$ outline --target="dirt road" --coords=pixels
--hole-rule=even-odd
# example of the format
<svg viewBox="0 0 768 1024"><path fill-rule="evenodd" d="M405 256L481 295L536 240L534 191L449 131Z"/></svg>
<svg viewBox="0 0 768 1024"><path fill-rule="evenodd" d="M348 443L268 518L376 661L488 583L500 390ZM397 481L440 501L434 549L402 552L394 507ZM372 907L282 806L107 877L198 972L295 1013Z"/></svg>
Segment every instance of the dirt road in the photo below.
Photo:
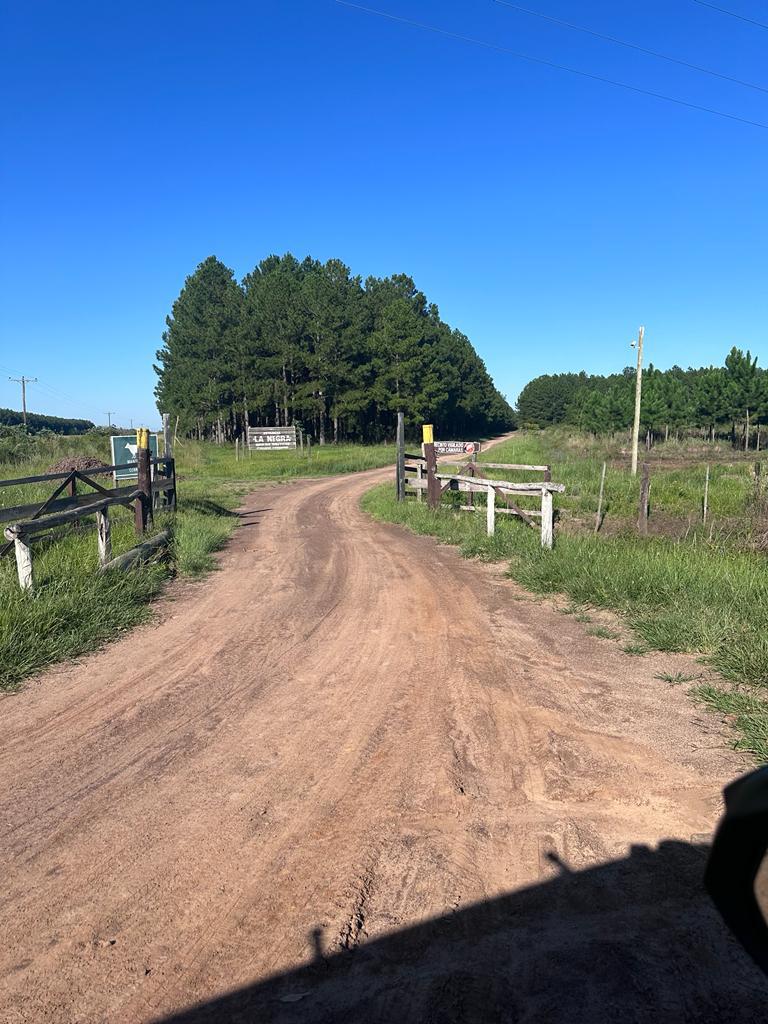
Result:
<svg viewBox="0 0 768 1024"><path fill-rule="evenodd" d="M744 767L726 748L717 721L697 711L682 691L654 679L655 661L625 656L615 644L587 636L583 626L521 596L497 568L462 561L455 551L367 519L357 505L362 494L382 473L266 487L252 498L217 574L161 603L160 620L78 664L53 671L0 703L0 829L2 833L0 1020L9 1023L178 1021L538 1021L765 1021L768 985L726 934L701 891L702 842L717 821L721 786Z"/></svg>

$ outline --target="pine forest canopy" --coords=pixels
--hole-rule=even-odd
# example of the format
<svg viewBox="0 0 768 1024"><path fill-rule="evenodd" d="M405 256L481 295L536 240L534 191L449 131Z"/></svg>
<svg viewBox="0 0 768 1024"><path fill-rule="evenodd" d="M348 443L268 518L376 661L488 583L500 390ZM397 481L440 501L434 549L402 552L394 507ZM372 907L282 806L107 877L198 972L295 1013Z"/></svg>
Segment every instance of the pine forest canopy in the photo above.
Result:
<svg viewBox="0 0 768 1024"><path fill-rule="evenodd" d="M27 430L31 433L47 430L64 435L84 434L95 428L94 423L89 420L81 419L65 418L43 414L27 412L26 417ZM24 425L24 412L2 408L0 412L0 426L14 427Z"/></svg>
<svg viewBox="0 0 768 1024"><path fill-rule="evenodd" d="M727 432L735 439L738 424L744 431L768 423L768 371L758 367L757 358L734 347L726 357L724 366L684 370L676 366L667 371L656 370L652 365L643 373L641 425L652 436L683 428L695 428L705 431L713 440L717 433ZM635 369L628 366L622 373L605 376L590 376L583 372L539 376L526 385L518 398L518 415L522 425L543 426L565 423L595 434L608 434L628 427L632 423L635 395Z"/></svg>
<svg viewBox="0 0 768 1024"><path fill-rule="evenodd" d="M379 441L394 434L397 411L403 411L411 432L423 422L433 422L440 437L473 438L513 427L515 413L498 390L466 335L448 326L407 275L361 279L339 260L321 261L270 255L238 284L232 271L211 255L187 279L169 317L155 368L159 379L155 392L159 410L179 417L181 431L224 441L242 434L245 425L301 426L321 443L330 440Z"/></svg>

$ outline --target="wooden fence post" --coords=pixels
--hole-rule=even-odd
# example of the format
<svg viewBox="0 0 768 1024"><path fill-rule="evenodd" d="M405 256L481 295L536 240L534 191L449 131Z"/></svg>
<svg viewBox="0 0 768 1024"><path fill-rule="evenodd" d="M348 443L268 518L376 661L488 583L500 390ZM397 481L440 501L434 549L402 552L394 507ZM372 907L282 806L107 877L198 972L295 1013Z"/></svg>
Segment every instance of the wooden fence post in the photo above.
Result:
<svg viewBox="0 0 768 1024"><path fill-rule="evenodd" d="M27 591L32 591L33 585L32 561L30 548L23 538L17 536L14 540L15 555L16 559L18 578L21 589Z"/></svg>
<svg viewBox="0 0 768 1024"><path fill-rule="evenodd" d="M708 497L710 474L710 468L708 464L706 467L704 491L703 504L703 523L706 525L708 513Z"/></svg>
<svg viewBox="0 0 768 1024"><path fill-rule="evenodd" d="M138 478L137 489L142 493L137 497L135 505L135 529L137 536L141 536L146 530L147 525L152 516L151 507L151 467L148 437L149 431L145 428L140 428L137 432L137 474Z"/></svg>
<svg viewBox="0 0 768 1024"><path fill-rule="evenodd" d="M437 466L434 443L425 443L423 447L427 473L427 490L428 506L432 509L438 509L440 502L441 486L436 474L437 470Z"/></svg>
<svg viewBox="0 0 768 1024"><path fill-rule="evenodd" d="M417 462L417 478L419 485L417 491L417 500L420 504L423 499L422 489L420 485L423 478L423 467L422 463L419 459Z"/></svg>
<svg viewBox="0 0 768 1024"><path fill-rule="evenodd" d="M103 566L112 558L111 533L111 526L108 507L96 513L98 557L99 565Z"/></svg>
<svg viewBox="0 0 768 1024"><path fill-rule="evenodd" d="M601 518L604 490L606 471L606 462L604 462L602 468L598 505L595 524L594 532L598 533L601 523Z"/></svg>
<svg viewBox="0 0 768 1024"><path fill-rule="evenodd" d="M542 487L541 496L541 546L548 549L553 548L553 496L551 491L546 487Z"/></svg>
<svg viewBox="0 0 768 1024"><path fill-rule="evenodd" d="M396 465L396 495L398 503L405 501L405 449L404 426L404 412L397 412L397 442Z"/></svg>
<svg viewBox="0 0 768 1024"><path fill-rule="evenodd" d="M67 489L68 495L75 500L77 496L77 477L74 471L67 485ZM80 527L79 523L76 522L72 524L73 530L77 531Z"/></svg>
<svg viewBox="0 0 768 1024"><path fill-rule="evenodd" d="M164 413L162 416L163 425L164 451L163 453L166 458L173 458L173 448L171 435L170 418L170 414Z"/></svg>
<svg viewBox="0 0 768 1024"><path fill-rule="evenodd" d="M643 463L642 468L642 476L640 492L638 524L638 529L641 535L647 535L648 529L649 500L650 490L650 468L648 463Z"/></svg>
<svg viewBox="0 0 768 1024"><path fill-rule="evenodd" d="M486 530L488 536L493 536L495 532L495 489L490 483L487 488Z"/></svg>

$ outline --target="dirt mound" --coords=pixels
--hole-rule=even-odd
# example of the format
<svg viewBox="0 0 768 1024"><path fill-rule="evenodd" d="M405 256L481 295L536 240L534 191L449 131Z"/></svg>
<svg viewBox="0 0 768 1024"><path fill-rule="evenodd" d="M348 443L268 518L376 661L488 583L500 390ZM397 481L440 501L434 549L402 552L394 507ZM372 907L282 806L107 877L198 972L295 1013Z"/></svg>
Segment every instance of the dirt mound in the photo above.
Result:
<svg viewBox="0 0 768 1024"><path fill-rule="evenodd" d="M51 466L48 471L50 473L57 473L76 470L83 472L94 469L106 467L108 464L94 457L76 455L74 456L67 456L61 459Z"/></svg>

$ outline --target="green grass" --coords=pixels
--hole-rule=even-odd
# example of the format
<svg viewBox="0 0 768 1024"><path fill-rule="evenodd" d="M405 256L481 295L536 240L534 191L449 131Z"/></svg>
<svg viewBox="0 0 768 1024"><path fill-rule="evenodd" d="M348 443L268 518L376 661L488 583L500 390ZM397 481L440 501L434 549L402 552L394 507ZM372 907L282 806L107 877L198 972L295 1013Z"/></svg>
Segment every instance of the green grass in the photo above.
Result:
<svg viewBox="0 0 768 1024"><path fill-rule="evenodd" d="M620 638L620 633L614 630L601 626L597 626L587 630L587 634L597 638L614 640Z"/></svg>
<svg viewBox="0 0 768 1024"><path fill-rule="evenodd" d="M693 689L692 695L712 710L727 716L733 723L739 735L736 748L747 752L754 756L757 761L764 762L768 761L768 700L759 692L739 688L728 690L712 685L703 685Z"/></svg>
<svg viewBox="0 0 768 1024"><path fill-rule="evenodd" d="M566 495L555 495L555 507L580 516L596 515L603 460L608 462L603 508L607 523L618 519L631 521L637 517L639 481L627 472L628 458L617 443L602 443L557 429L535 433L524 433L481 454L480 462L506 463L551 464L553 480L566 485ZM689 449L671 442L640 455L651 464L651 526L654 514L678 517L695 525L699 523L702 513L706 466L710 464L709 521L750 519L754 501L753 463L762 456L740 454L722 445L708 445L702 442L694 460ZM489 475L516 480L528 479L530 473L493 470Z"/></svg>
<svg viewBox="0 0 768 1024"><path fill-rule="evenodd" d="M88 652L143 621L164 583L175 574L198 576L215 568L214 552L224 545L238 522L232 511L246 494L261 483L374 468L394 462L393 446L326 446L312 449L311 454L291 451L258 453L236 462L233 447L186 441L177 446L178 511L175 517L157 517L156 528L171 527L173 541L167 558L126 573L96 574L96 542L92 520L85 520L81 529L33 544L34 593L25 595L18 586L13 553L0 560L0 690L15 690L25 677L48 665ZM66 454L91 455L109 462L109 440L102 436L65 437L43 436L28 446L24 457L0 464L0 479L40 474ZM136 544L131 511L118 508L111 510L113 553L118 554ZM45 484L0 488L0 505L27 504L50 496L53 486Z"/></svg>
<svg viewBox="0 0 768 1024"><path fill-rule="evenodd" d="M673 685L678 685L684 683L695 681L697 679L701 678L701 675L686 674L681 672L675 673L662 673L656 674L655 678Z"/></svg>
<svg viewBox="0 0 768 1024"><path fill-rule="evenodd" d="M391 485L382 485L365 494L362 505L376 518L401 523L418 533L435 535L445 542L458 545L465 556L509 562L509 574L529 591L540 594L566 594L573 603L572 613L584 607L610 609L621 614L635 637L623 650L638 655L652 650L695 653L731 682L768 696L768 574L765 555L724 544L705 544L623 534L609 537L557 533L554 551L542 551L537 533L509 517L498 517L495 536L486 537L482 514L458 513L445 503L435 512L412 500L397 504Z"/></svg>

